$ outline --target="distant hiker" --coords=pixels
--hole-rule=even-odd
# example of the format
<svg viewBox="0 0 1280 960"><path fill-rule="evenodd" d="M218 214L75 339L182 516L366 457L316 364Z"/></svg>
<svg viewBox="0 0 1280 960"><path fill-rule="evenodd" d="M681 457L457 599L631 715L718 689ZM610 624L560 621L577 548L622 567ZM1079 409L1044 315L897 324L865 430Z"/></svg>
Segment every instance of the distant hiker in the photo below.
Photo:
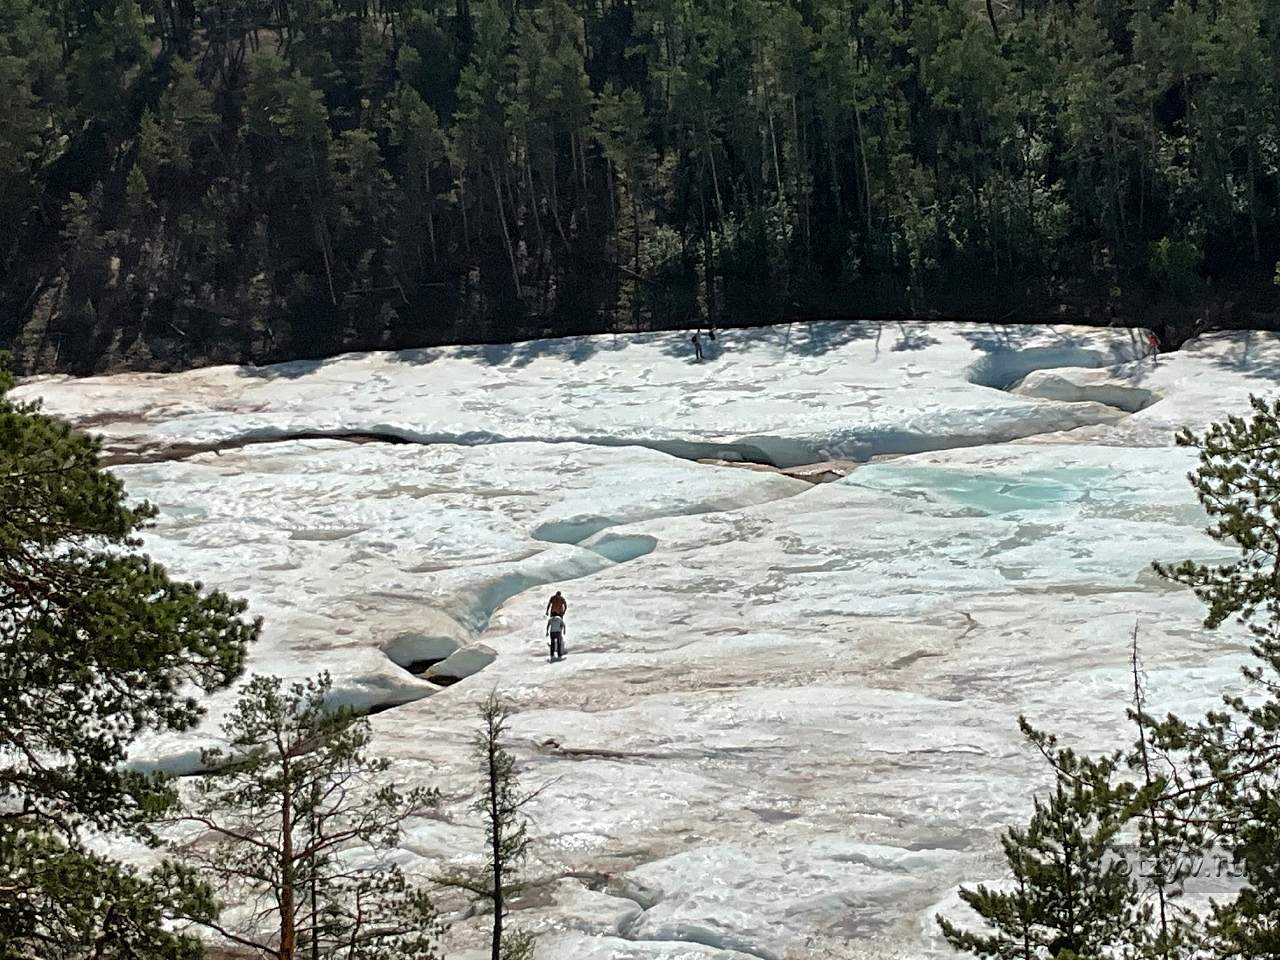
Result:
<svg viewBox="0 0 1280 960"><path fill-rule="evenodd" d="M699 333L695 332L690 339L695 351L695 360L699 362L703 361L704 357L703 349Z"/></svg>
<svg viewBox="0 0 1280 960"><path fill-rule="evenodd" d="M560 591L556 591L547 604L546 613L549 616L562 618L567 611L567 602Z"/></svg>
<svg viewBox="0 0 1280 960"><path fill-rule="evenodd" d="M1160 353L1160 342L1158 337L1154 331L1148 331L1147 341L1150 352L1150 356L1153 358L1153 364L1158 364L1158 357Z"/></svg>
<svg viewBox="0 0 1280 960"><path fill-rule="evenodd" d="M564 621L560 615L552 615L548 620L546 632L549 639L551 661L563 659L563 639L565 631Z"/></svg>

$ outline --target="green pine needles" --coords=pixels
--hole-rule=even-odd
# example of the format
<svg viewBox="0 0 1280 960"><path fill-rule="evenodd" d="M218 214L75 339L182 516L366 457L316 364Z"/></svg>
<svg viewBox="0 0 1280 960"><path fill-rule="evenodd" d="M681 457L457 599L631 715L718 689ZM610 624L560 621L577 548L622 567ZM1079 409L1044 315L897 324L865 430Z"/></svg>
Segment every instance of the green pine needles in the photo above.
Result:
<svg viewBox="0 0 1280 960"><path fill-rule="evenodd" d="M204 751L202 759L208 773L196 779L180 818L192 830L170 849L214 884L225 907L221 917L190 916L234 947L270 960L434 960L441 927L427 891L409 879L388 853L399 841L404 821L435 804L436 792L420 788L400 791L390 784L389 762L366 755L371 733L367 720L332 702L332 680L324 673L317 679L286 685L276 677L253 677L223 724L225 748Z"/></svg>
<svg viewBox="0 0 1280 960"><path fill-rule="evenodd" d="M13 383L0 369L0 958L188 957L197 949L191 940L173 933L163 922L179 904L188 915L203 915L211 908L207 892L182 870L148 877L85 848L85 831L120 833L153 842L151 822L173 802L168 784L125 767L131 742L142 732L189 729L203 713L195 694L224 688L240 674L247 645L257 637L258 623L245 619L243 603L170 577L164 569L136 552L138 532L155 513L147 504L129 505L121 482L99 468L97 442L40 413L34 405L13 403L2 395Z"/></svg>
<svg viewBox="0 0 1280 960"><path fill-rule="evenodd" d="M1064 960L1099 957L1270 960L1280 955L1280 671L1280 402L1252 398L1249 417L1233 416L1199 434L1185 431L1177 442L1200 450L1200 462L1189 479L1211 522L1207 534L1236 551L1234 560L1155 565L1160 575L1191 588L1206 606L1205 627L1213 630L1234 617L1254 635L1253 664L1243 669L1244 689L1224 695L1222 708L1193 723L1171 715L1160 720L1148 714L1135 627L1131 718L1138 734L1130 751L1093 760L1060 748L1053 737L1022 727L1055 771L1055 790L1036 800L1028 827L1007 831L1002 843L1012 882L1008 887L963 889L960 896L982 921L976 929L939 916L943 936L959 950L1002 960ZM1182 902L1183 885L1195 868L1214 861L1216 855L1230 864L1240 880L1237 891L1197 912ZM1143 870L1126 869L1125 849L1135 851Z"/></svg>
<svg viewBox="0 0 1280 960"><path fill-rule="evenodd" d="M985 957L1025 960L1038 957L1068 958L1123 955L1123 946L1141 940L1150 909L1141 905L1138 889L1119 843L1128 818L1133 793L1115 782L1118 758L1089 759L1057 746L1054 738L1034 730L1023 720L1023 732L1055 766L1055 786L1047 796L1035 798L1033 815L1025 829L1011 828L1001 841L1014 880L1005 891L982 885L961 891L961 899L993 927L995 932L976 932L961 928L944 917L937 918L945 936L954 947Z"/></svg>

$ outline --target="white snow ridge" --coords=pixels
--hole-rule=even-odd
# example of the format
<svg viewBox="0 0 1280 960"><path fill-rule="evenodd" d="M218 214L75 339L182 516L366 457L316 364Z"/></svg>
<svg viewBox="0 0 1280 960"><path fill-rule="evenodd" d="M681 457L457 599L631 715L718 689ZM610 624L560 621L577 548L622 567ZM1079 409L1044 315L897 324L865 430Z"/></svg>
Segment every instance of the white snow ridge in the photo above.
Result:
<svg viewBox="0 0 1280 960"><path fill-rule="evenodd" d="M32 381L15 392L100 433L130 491L162 509L145 547L175 573L247 597L267 624L250 669L296 678L329 669L341 701L375 709L376 749L395 759L397 781L440 785L447 800L438 817L415 822L404 840L404 864L426 870L478 855L482 833L468 806L477 786L468 752L477 702L496 687L516 705L515 747L527 786L548 785L531 810L539 848L513 922L540 933L540 957L606 960L928 956L945 953L932 916L955 907L957 885L999 879L998 831L1024 819L1045 772L1019 741L1017 715L1098 748L1125 740L1127 640L1136 618L1146 646L1153 710L1193 714L1216 701L1247 654L1245 638L1227 628L1206 634L1198 601L1154 576L1150 561L1220 556L1185 480L1195 455L1173 445L1173 432L1241 411L1250 393L1270 393L1280 369L1280 339L1266 333L1214 334L1158 359L1147 357L1143 332L1056 327L830 323L721 333L697 365L680 333L356 355L270 367ZM144 743L134 762L177 771L191 768L205 732ZM547 663L542 612L555 588L569 600L566 660ZM450 957L482 957L484 919L454 922ZM816 486L770 469L852 460ZM696 461L752 461L754 471ZM211 724L231 698L211 702Z"/></svg>

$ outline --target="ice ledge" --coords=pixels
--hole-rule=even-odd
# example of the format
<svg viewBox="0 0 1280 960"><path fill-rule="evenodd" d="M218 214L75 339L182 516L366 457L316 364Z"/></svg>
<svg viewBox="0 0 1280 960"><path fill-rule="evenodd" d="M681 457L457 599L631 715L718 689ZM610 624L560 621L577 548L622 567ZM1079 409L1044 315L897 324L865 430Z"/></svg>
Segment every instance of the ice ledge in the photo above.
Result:
<svg viewBox="0 0 1280 960"><path fill-rule="evenodd" d="M17 389L20 399L43 398L49 411L102 434L107 455L116 463L177 459L198 453L299 438L476 446L520 442L644 447L686 460L713 459L787 467L1000 442L1112 422L1125 413L1098 403L1070 403L1003 392L1034 371L1063 367L1103 367L1143 358L1148 348L1139 330L1033 326L848 322L724 332L707 364L692 363L681 334L657 334L531 342L506 350L470 348L345 355L324 361L259 368L220 367L162 376L123 375L81 380L38 380Z"/></svg>

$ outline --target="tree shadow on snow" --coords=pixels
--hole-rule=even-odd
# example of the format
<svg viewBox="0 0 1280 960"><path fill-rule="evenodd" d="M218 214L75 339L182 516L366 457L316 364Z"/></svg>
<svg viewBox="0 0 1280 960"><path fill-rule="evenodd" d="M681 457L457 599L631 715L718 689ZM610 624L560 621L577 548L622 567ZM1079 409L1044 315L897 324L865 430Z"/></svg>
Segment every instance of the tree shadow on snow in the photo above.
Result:
<svg viewBox="0 0 1280 960"><path fill-rule="evenodd" d="M1247 330L1237 332L1230 347L1226 352L1210 356L1206 358L1212 365L1222 370L1238 374L1244 374L1262 379L1280 380L1280 337L1266 335L1260 331Z"/></svg>
<svg viewBox="0 0 1280 960"><path fill-rule="evenodd" d="M290 379L298 379L315 373L328 364L338 359L338 356L329 358L297 360L263 366L242 366L237 369L237 375L241 377L267 380Z"/></svg>
<svg viewBox="0 0 1280 960"><path fill-rule="evenodd" d="M931 346L938 345L940 341L926 332L927 324L909 324L902 322L898 322L898 338L890 349L894 352L914 351L926 349Z"/></svg>
<svg viewBox="0 0 1280 960"><path fill-rule="evenodd" d="M1089 338L1078 331L1064 331L1052 325L1006 324L958 324L957 331L960 337L968 342L974 349L987 353L999 353L1016 352L1032 347L1084 347L1089 345ZM1136 344L1140 343L1142 337L1138 331L1130 329L1129 334L1132 341Z"/></svg>
<svg viewBox="0 0 1280 960"><path fill-rule="evenodd" d="M714 341L707 335L706 328L699 328L705 362L713 362L723 357L730 358L738 350L756 349L762 346L772 347L787 355L817 357L843 348L853 342L879 341L881 323L872 321L816 321L797 323L784 323L770 326L727 329L717 329ZM688 363L698 364L694 347L690 340L695 328L663 334L667 339L663 346L663 353L668 356L685 359Z"/></svg>
<svg viewBox="0 0 1280 960"><path fill-rule="evenodd" d="M630 344L627 335L601 335L532 340L513 343L479 344L433 348L421 351L404 351L395 355L400 362L422 363L448 357L480 363L489 366L525 367L541 358L552 358L576 364L582 364L601 352L611 352L625 349Z"/></svg>

